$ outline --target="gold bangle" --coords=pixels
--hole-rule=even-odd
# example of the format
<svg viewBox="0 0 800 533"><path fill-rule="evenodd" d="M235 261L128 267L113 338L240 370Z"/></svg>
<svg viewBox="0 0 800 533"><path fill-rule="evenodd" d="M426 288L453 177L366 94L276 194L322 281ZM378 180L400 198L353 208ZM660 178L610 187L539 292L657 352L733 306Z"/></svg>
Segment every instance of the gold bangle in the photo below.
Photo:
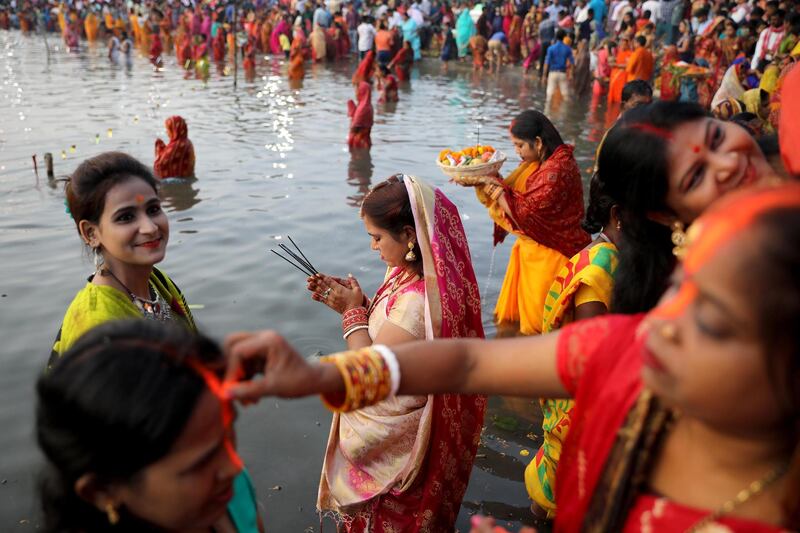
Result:
<svg viewBox="0 0 800 533"><path fill-rule="evenodd" d="M327 408L336 412L347 412L378 403L388 397L391 391L391 372L382 355L370 346L359 350L340 353L322 357L321 361L335 364L343 379L345 387L344 393L328 394L322 395L322 401Z"/></svg>

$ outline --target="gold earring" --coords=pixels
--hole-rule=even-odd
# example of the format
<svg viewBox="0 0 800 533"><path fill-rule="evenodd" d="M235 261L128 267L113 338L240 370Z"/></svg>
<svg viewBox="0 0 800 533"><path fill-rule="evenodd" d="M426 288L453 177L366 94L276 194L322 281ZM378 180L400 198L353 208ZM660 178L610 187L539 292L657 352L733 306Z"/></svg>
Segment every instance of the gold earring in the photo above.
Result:
<svg viewBox="0 0 800 533"><path fill-rule="evenodd" d="M672 251L673 255L679 259L681 259L685 253L686 238L686 234L684 230L684 224L676 219L671 225L671 241L674 246Z"/></svg>
<svg viewBox="0 0 800 533"><path fill-rule="evenodd" d="M405 256L405 260L409 262L411 262L416 261L417 257L415 253L414 252L414 241L409 241L408 246L409 250Z"/></svg>
<svg viewBox="0 0 800 533"><path fill-rule="evenodd" d="M118 512L113 503L108 502L105 507L105 511L109 522L111 525L115 525L119 522L120 518Z"/></svg>

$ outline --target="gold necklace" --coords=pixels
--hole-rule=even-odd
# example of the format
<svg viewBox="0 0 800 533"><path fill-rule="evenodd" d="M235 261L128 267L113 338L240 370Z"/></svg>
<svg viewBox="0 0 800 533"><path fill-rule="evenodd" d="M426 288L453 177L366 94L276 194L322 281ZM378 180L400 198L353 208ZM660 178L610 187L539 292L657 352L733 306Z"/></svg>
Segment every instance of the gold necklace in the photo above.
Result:
<svg viewBox="0 0 800 533"><path fill-rule="evenodd" d="M686 530L686 533L696 533L701 531L707 526L721 517L728 514L755 496L761 493L779 479L788 470L788 464L785 463L772 469L763 477L750 483L747 487L743 489L733 498L727 501L714 511L701 519Z"/></svg>

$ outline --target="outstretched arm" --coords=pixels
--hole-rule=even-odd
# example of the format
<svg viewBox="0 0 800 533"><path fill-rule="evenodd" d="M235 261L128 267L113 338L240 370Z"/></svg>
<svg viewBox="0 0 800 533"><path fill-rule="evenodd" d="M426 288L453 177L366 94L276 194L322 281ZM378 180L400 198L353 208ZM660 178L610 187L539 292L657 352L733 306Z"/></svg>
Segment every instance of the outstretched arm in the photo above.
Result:
<svg viewBox="0 0 800 533"><path fill-rule="evenodd" d="M461 393L501 394L531 397L568 397L567 393L559 378L556 367L556 356L558 333L499 340L460 339L412 342L391 347L398 359L401 378L398 394ZM247 402L254 402L265 396L298 397L316 394L332 394L345 392L343 378L336 366L328 363L308 363L282 336L268 331L255 333L235 333L226 338L225 347L228 358L228 390L231 396ZM336 357L349 357L348 352Z"/></svg>

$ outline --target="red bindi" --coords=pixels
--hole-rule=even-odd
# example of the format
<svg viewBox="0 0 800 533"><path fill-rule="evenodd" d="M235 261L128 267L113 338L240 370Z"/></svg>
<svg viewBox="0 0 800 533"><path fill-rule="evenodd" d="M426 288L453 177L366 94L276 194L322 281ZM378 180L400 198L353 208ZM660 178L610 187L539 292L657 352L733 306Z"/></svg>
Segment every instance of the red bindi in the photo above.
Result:
<svg viewBox="0 0 800 533"><path fill-rule="evenodd" d="M692 151L695 153L699 153L701 149L700 146L696 145L692 147Z"/></svg>
<svg viewBox="0 0 800 533"><path fill-rule="evenodd" d="M137 203L141 204L142 203L144 202L144 196L140 194L137 194L135 198Z"/></svg>

